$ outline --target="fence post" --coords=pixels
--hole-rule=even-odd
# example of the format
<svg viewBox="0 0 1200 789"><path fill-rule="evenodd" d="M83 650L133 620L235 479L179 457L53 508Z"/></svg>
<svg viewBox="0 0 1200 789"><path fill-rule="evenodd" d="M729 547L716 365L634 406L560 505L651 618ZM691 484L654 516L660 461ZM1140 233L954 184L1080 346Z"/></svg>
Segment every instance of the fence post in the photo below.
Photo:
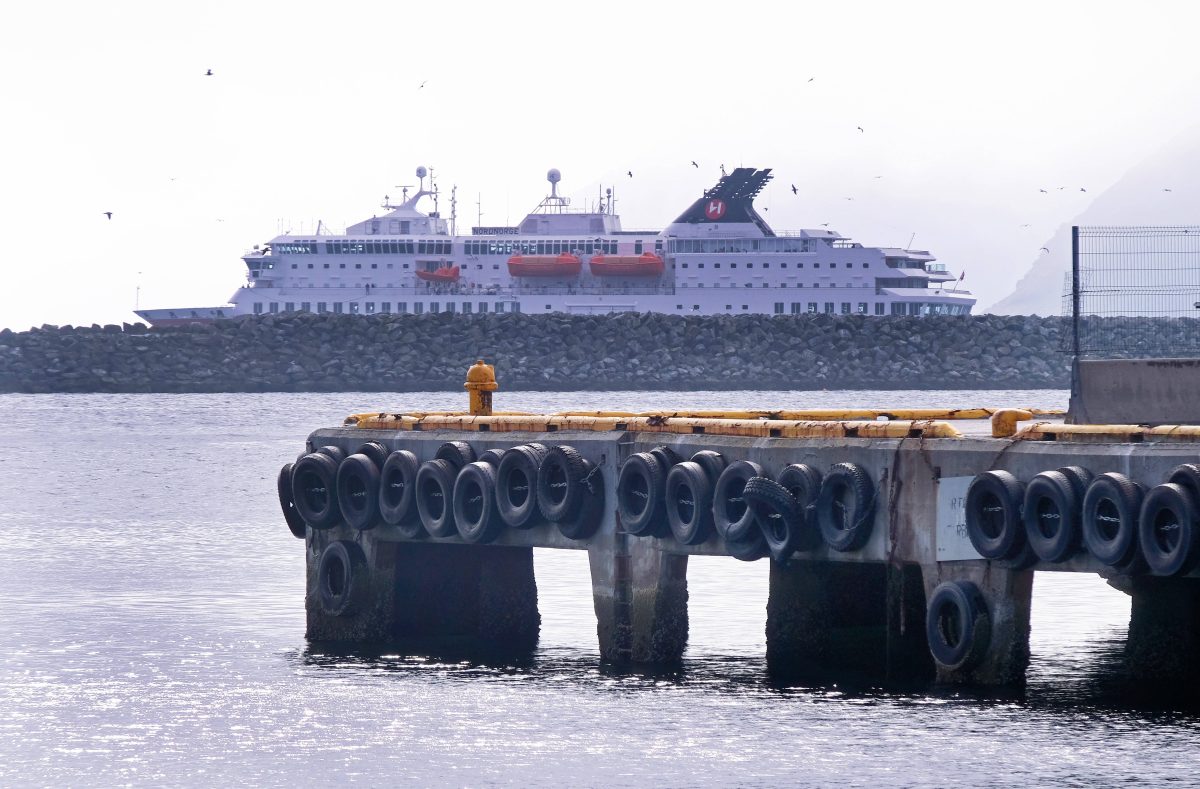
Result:
<svg viewBox="0 0 1200 789"><path fill-rule="evenodd" d="M1072 226L1071 237L1071 271L1072 283L1071 287L1072 307L1072 353L1071 376L1071 398L1078 398L1080 394L1078 369L1080 350L1080 308L1081 294L1079 248L1079 226Z"/></svg>

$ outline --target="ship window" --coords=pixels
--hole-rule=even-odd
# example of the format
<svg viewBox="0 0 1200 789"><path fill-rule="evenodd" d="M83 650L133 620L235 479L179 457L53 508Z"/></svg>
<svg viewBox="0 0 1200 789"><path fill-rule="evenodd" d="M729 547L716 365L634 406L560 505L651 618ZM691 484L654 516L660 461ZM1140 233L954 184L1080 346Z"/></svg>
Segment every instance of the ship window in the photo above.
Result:
<svg viewBox="0 0 1200 789"><path fill-rule="evenodd" d="M862 268L867 268L869 267L869 263L865 262L863 263L862 264Z"/></svg>
<svg viewBox="0 0 1200 789"><path fill-rule="evenodd" d="M681 310L683 309L683 305L681 304L677 304L676 307L677 310Z"/></svg>
<svg viewBox="0 0 1200 789"><path fill-rule="evenodd" d="M482 314L488 312L488 302L478 302L478 312Z"/></svg>
<svg viewBox="0 0 1200 789"><path fill-rule="evenodd" d="M344 309L344 304L340 302L336 302L332 304L334 313L343 313Z"/></svg>
<svg viewBox="0 0 1200 789"><path fill-rule="evenodd" d="M690 266L689 265L688 263L684 263L680 265L682 266L682 268L686 269Z"/></svg>
<svg viewBox="0 0 1200 789"><path fill-rule="evenodd" d="M808 313L813 314L817 313L818 309L818 304L813 302L808 302Z"/></svg>
<svg viewBox="0 0 1200 789"><path fill-rule="evenodd" d="M820 268L821 266L821 264L815 262L813 266L815 268Z"/></svg>
<svg viewBox="0 0 1200 789"><path fill-rule="evenodd" d="M730 263L730 268L737 268L737 263Z"/></svg>
<svg viewBox="0 0 1200 789"><path fill-rule="evenodd" d="M292 263L291 266L292 269L296 269L298 268L298 264Z"/></svg>
<svg viewBox="0 0 1200 789"><path fill-rule="evenodd" d="M375 314L375 302L365 302L365 312L368 314Z"/></svg>
<svg viewBox="0 0 1200 789"><path fill-rule="evenodd" d="M328 269L330 268L330 264L328 263L323 264L323 266L324 269Z"/></svg>
<svg viewBox="0 0 1200 789"><path fill-rule="evenodd" d="M477 264L477 270L482 270L483 268L482 264Z"/></svg>
<svg viewBox="0 0 1200 789"><path fill-rule="evenodd" d="M398 220L389 220L389 233L394 234L400 233L400 224Z"/></svg>
<svg viewBox="0 0 1200 789"><path fill-rule="evenodd" d="M360 306L358 302L349 302L349 312L353 314L358 314L360 310Z"/></svg>
<svg viewBox="0 0 1200 789"><path fill-rule="evenodd" d="M373 263L369 265L371 265L371 269L376 269L378 268L378 264L377 263Z"/></svg>
<svg viewBox="0 0 1200 789"><path fill-rule="evenodd" d="M322 314L327 311L327 306L326 302L317 302L317 312Z"/></svg>
<svg viewBox="0 0 1200 789"><path fill-rule="evenodd" d="M284 307L285 311L290 312L295 311L295 304L292 302L286 302Z"/></svg>
<svg viewBox="0 0 1200 789"><path fill-rule="evenodd" d="M410 221L400 220L400 234L407 234L411 232L411 225Z"/></svg>
<svg viewBox="0 0 1200 789"><path fill-rule="evenodd" d="M745 311L749 309L748 306L749 305L743 304L742 307L743 311Z"/></svg>
<svg viewBox="0 0 1200 789"><path fill-rule="evenodd" d="M499 270L499 264L493 264L492 268L494 269L492 270Z"/></svg>
<svg viewBox="0 0 1200 789"><path fill-rule="evenodd" d="M390 270L393 268L393 264L392 263L388 263L387 265L386 263L386 268Z"/></svg>
<svg viewBox="0 0 1200 789"><path fill-rule="evenodd" d="M550 310L552 309L552 305L548 304L546 304L545 307L546 310Z"/></svg>
<svg viewBox="0 0 1200 789"><path fill-rule="evenodd" d="M797 267L802 269L803 267L804 269L804 263L801 262L797 264Z"/></svg>
<svg viewBox="0 0 1200 789"><path fill-rule="evenodd" d="M269 305L269 311L272 313L279 313L279 304L276 302L271 302Z"/></svg>
<svg viewBox="0 0 1200 789"><path fill-rule="evenodd" d="M426 254L426 241L419 241L417 245L417 254Z"/></svg>
<svg viewBox="0 0 1200 789"><path fill-rule="evenodd" d="M403 265L402 263L402 268L405 270L409 269L409 265L408 263L404 263Z"/></svg>
<svg viewBox="0 0 1200 789"><path fill-rule="evenodd" d="M308 269L312 269L314 268L314 264L310 263L306 265Z"/></svg>
<svg viewBox="0 0 1200 789"><path fill-rule="evenodd" d="M311 311L311 302L301 302L301 311L307 312Z"/></svg>
<svg viewBox="0 0 1200 789"><path fill-rule="evenodd" d="M641 254L643 251L643 240L639 239L635 241L634 254Z"/></svg>
<svg viewBox="0 0 1200 789"><path fill-rule="evenodd" d="M701 269L705 267L705 264L703 263L699 263L698 266L698 268L702 268Z"/></svg>
<svg viewBox="0 0 1200 789"><path fill-rule="evenodd" d="M785 269L788 268L788 264L785 262L780 264L781 268Z"/></svg>
<svg viewBox="0 0 1200 789"><path fill-rule="evenodd" d="M884 309L885 305L881 302L877 302L874 309L875 315L884 315Z"/></svg>
<svg viewBox="0 0 1200 789"><path fill-rule="evenodd" d="M255 302L253 306L253 310L254 314L261 314L263 310L263 303L259 302Z"/></svg>
<svg viewBox="0 0 1200 789"><path fill-rule="evenodd" d="M340 269L344 269L346 268L346 264L344 263L339 264L339 266Z"/></svg>
<svg viewBox="0 0 1200 789"><path fill-rule="evenodd" d="M774 310L775 314L783 314L784 312L785 303L781 302L775 302L774 305Z"/></svg>
<svg viewBox="0 0 1200 789"><path fill-rule="evenodd" d="M430 313L438 313L440 310L440 306L439 302L430 302L429 309Z"/></svg>
<svg viewBox="0 0 1200 789"><path fill-rule="evenodd" d="M494 313L504 313L504 303L498 301L495 305Z"/></svg>
<svg viewBox="0 0 1200 789"><path fill-rule="evenodd" d="M747 262L746 264L746 268L753 268L754 266L753 262Z"/></svg>
<svg viewBox="0 0 1200 789"><path fill-rule="evenodd" d="M391 303L386 301L380 303L380 312L384 314L389 314L391 311Z"/></svg>
<svg viewBox="0 0 1200 789"><path fill-rule="evenodd" d="M825 302L824 305L824 313L831 314L835 312L835 304L832 302Z"/></svg>
<svg viewBox="0 0 1200 789"><path fill-rule="evenodd" d="M817 283L813 283L812 287L814 288L818 288L820 287L820 283L818 281Z"/></svg>
<svg viewBox="0 0 1200 789"><path fill-rule="evenodd" d="M857 314L866 314L868 306L866 302L859 302L857 306Z"/></svg>
<svg viewBox="0 0 1200 789"><path fill-rule="evenodd" d="M397 302L396 309L397 313L407 313L407 302Z"/></svg>
<svg viewBox="0 0 1200 789"><path fill-rule="evenodd" d="M697 312L700 308L700 306L698 305L693 305L692 309Z"/></svg>
<svg viewBox="0 0 1200 789"><path fill-rule="evenodd" d="M714 268L718 269L721 268L721 263L714 263Z"/></svg>
<svg viewBox="0 0 1200 789"><path fill-rule="evenodd" d="M424 311L424 306L425 306L423 302L414 302L414 314L422 314Z"/></svg>
<svg viewBox="0 0 1200 789"><path fill-rule="evenodd" d="M802 310L802 303L798 302L792 302L790 305L790 310L791 314L801 314Z"/></svg>
<svg viewBox="0 0 1200 789"><path fill-rule="evenodd" d="M360 263L356 263L355 266L356 269L360 269L362 268L362 264Z"/></svg>
<svg viewBox="0 0 1200 789"><path fill-rule="evenodd" d="M730 310L732 309L732 305L728 304L724 306L726 310Z"/></svg>
<svg viewBox="0 0 1200 789"><path fill-rule="evenodd" d="M517 313L521 313L521 306L520 302L512 302L512 312Z"/></svg>
<svg viewBox="0 0 1200 789"><path fill-rule="evenodd" d="M468 302L464 302L462 305L462 314L470 314L472 311L472 304Z"/></svg>
<svg viewBox="0 0 1200 789"><path fill-rule="evenodd" d="M446 306L446 313L455 313L455 303L449 301Z"/></svg>

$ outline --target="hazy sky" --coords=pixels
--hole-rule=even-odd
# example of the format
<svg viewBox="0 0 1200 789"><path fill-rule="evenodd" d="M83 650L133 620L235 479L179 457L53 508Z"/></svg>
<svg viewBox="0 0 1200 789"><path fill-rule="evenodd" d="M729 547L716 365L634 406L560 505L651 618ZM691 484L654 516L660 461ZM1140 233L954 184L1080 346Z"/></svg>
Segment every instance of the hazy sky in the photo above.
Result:
<svg viewBox="0 0 1200 789"><path fill-rule="evenodd" d="M546 193L545 170L560 168L563 191L583 203L611 183L625 228L661 228L716 179L719 164L773 167L777 178L756 203L777 230L824 224L865 243L925 247L965 277L983 307L1005 295L1051 233L1136 163L1200 120L1195 32L1200 12L1192 3L1005 2L655 3L250 3L25 3L3 12L6 35L0 58L4 145L0 146L0 202L5 230L0 326L131 321L136 292L143 307L220 305L245 280L241 253L286 229L309 232L317 218L338 229L375 213L384 193L397 194L419 164L434 167L444 192L458 185L460 229L475 223L480 194L485 225L518 221ZM1173 184L1179 200L1200 197L1200 185Z"/></svg>

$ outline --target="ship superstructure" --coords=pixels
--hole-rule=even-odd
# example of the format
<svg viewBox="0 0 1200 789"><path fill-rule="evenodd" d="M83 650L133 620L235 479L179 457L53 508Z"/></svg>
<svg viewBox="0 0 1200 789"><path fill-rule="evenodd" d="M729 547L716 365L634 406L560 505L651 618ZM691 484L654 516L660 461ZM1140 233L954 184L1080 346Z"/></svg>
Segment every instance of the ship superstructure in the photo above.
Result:
<svg viewBox="0 0 1200 789"><path fill-rule="evenodd" d="M223 307L139 310L136 314L156 325L214 320L249 314L304 312L362 314L445 312L605 313L631 311L685 314L792 314L815 313L882 315L968 314L976 299L956 286L960 280L926 251L865 246L826 229L776 233L754 208L753 201L772 177L769 169L739 168L727 173L663 231L624 231L609 189L587 210L572 210L569 199L558 195L559 171L548 171L551 193L516 226L473 226L469 235L456 234L454 208L449 222L438 212L438 190L425 168L419 168L420 187L396 205L384 200L386 212L348 227L344 234L280 235L244 255L248 280ZM423 212L417 205L432 201L434 210Z"/></svg>

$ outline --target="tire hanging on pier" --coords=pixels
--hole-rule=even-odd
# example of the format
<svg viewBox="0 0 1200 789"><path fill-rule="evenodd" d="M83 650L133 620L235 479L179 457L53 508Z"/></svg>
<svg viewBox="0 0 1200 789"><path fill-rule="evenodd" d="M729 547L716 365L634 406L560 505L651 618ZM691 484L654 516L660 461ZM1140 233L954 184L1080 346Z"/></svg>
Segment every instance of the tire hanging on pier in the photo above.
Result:
<svg viewBox="0 0 1200 789"><path fill-rule="evenodd" d="M815 507L817 520L824 541L835 550L842 552L854 551L863 547L870 538L873 525L875 505L875 488L870 476L862 466L852 463L840 463L833 466L824 477Z"/></svg>
<svg viewBox="0 0 1200 789"><path fill-rule="evenodd" d="M529 529L543 522L537 504L537 470L548 449L541 445L523 445L507 450L497 468L495 493L497 508L500 517L507 526L517 529Z"/></svg>
<svg viewBox="0 0 1200 789"><path fill-rule="evenodd" d="M1168 482L1152 488L1145 496L1139 515L1139 544L1146 562L1153 573L1159 576L1176 576L1188 573L1200 563L1200 541L1197 534L1197 502L1188 489L1178 483Z"/></svg>
<svg viewBox="0 0 1200 789"><path fill-rule="evenodd" d="M369 572L365 556L361 547L357 543L346 541L333 541L323 551L318 562L316 590L317 603L322 612L331 617L352 616L360 610L367 594L369 583Z"/></svg>
<svg viewBox="0 0 1200 789"><path fill-rule="evenodd" d="M370 456L356 453L349 456L339 465L336 479L337 489L337 498L342 516L346 523L359 530L367 530L375 527L379 518L379 499L380 477L379 468Z"/></svg>
<svg viewBox="0 0 1200 789"><path fill-rule="evenodd" d="M356 450L355 454L367 455L377 468L381 470L389 455L389 451L381 442L374 441L364 443Z"/></svg>
<svg viewBox="0 0 1200 789"><path fill-rule="evenodd" d="M384 522L397 528L401 535L412 540L426 536L415 501L416 479L419 468L419 463L415 455L407 450L397 450L389 455L384 464L380 475L379 494L379 507L380 515Z"/></svg>
<svg viewBox="0 0 1200 789"><path fill-rule="evenodd" d="M949 670L968 670L978 665L985 656L991 639L991 620L983 595L974 583L963 581L950 581L940 584L932 593L927 608L926 633L931 655L938 664Z"/></svg>
<svg viewBox="0 0 1200 789"><path fill-rule="evenodd" d="M804 509L788 490L781 484L765 477L752 477L746 484L742 495L758 526L773 560L784 564L796 550L796 545L805 528Z"/></svg>
<svg viewBox="0 0 1200 789"><path fill-rule="evenodd" d="M293 536L302 539L306 537L306 523L296 508L292 488L292 477L293 463L287 463L281 469L277 478L277 493L286 523Z"/></svg>
<svg viewBox="0 0 1200 789"><path fill-rule="evenodd" d="M1023 518L1028 545L1042 561L1054 563L1061 562L1077 551L1081 542L1080 514L1081 510L1080 498L1076 493L1079 481L1060 471L1046 471L1035 476L1026 488L1023 510Z"/></svg>
<svg viewBox="0 0 1200 789"><path fill-rule="evenodd" d="M316 448L315 453L323 454L332 459L335 463L340 465L341 461L347 456L345 451L336 446L329 445Z"/></svg>
<svg viewBox="0 0 1200 789"><path fill-rule="evenodd" d="M497 512L495 496L496 476L494 468L486 462L475 461L466 465L459 471L455 480L452 497L453 520L458 533L464 541L471 543L491 543L502 532L504 524Z"/></svg>
<svg viewBox="0 0 1200 789"><path fill-rule="evenodd" d="M453 466L456 472L468 464L476 461L476 454L469 443L461 441L449 441L440 445L435 454L435 459L445 460Z"/></svg>
<svg viewBox="0 0 1200 789"><path fill-rule="evenodd" d="M427 532L434 537L443 538L457 534L452 506L452 498L456 474L456 470L449 460L435 459L422 464L418 470L416 481L416 503L421 522Z"/></svg>
<svg viewBox="0 0 1200 789"><path fill-rule="evenodd" d="M709 480L710 484L714 485L728 464L724 456L717 452L710 450L702 450L693 454L690 459L690 462L696 463L703 468Z"/></svg>
<svg viewBox="0 0 1200 789"><path fill-rule="evenodd" d="M327 453L313 452L298 461L292 469L292 496L297 511L306 523L314 529L329 529L339 522L341 515L336 493L336 478L338 465Z"/></svg>
<svg viewBox="0 0 1200 789"><path fill-rule="evenodd" d="M666 445L661 445L649 450L649 453L658 459L663 469L665 475L675 465L683 461L682 457L672 448Z"/></svg>
<svg viewBox="0 0 1200 789"><path fill-rule="evenodd" d="M563 445L552 447L540 461L537 473L536 498L538 507L545 520L554 523L574 520L583 504L585 493L583 481L588 472L584 466L584 457L572 447Z"/></svg>
<svg viewBox="0 0 1200 789"><path fill-rule="evenodd" d="M753 542L755 537L761 538L761 534L757 526L754 515L747 506L743 496L745 485L751 477L764 476L765 472L761 465L752 461L738 460L728 465L718 479L714 489L713 500L713 520L716 531L725 541L744 542Z"/></svg>
<svg viewBox="0 0 1200 789"><path fill-rule="evenodd" d="M643 536L664 534L669 527L666 520L665 507L665 472L658 457L648 451L632 454L622 465L617 482L617 509L624 531L635 535Z"/></svg>
<svg viewBox="0 0 1200 789"><path fill-rule="evenodd" d="M601 525L604 515L605 492L603 479L599 468L584 457L583 462L584 477L581 483L583 490L582 503L577 512L572 518L557 522L557 527L562 535L568 539L579 540L590 538Z"/></svg>
<svg viewBox="0 0 1200 789"><path fill-rule="evenodd" d="M1123 474L1110 472L1097 476L1089 486L1083 500L1081 521L1083 541L1089 553L1103 564L1112 567L1126 566L1139 556L1138 518L1144 497L1144 488Z"/></svg>
<svg viewBox="0 0 1200 789"><path fill-rule="evenodd" d="M977 475L968 488L965 505L965 518L968 537L975 550L984 558L990 560L1001 560L1015 558L1026 544L1025 527L1021 515L1025 494L1025 486L1011 473L1001 470L991 470Z"/></svg>
<svg viewBox="0 0 1200 789"><path fill-rule="evenodd" d="M676 539L683 545L697 545L707 541L714 531L712 511L713 482L700 464L693 461L685 461L673 466L667 474L665 484L665 511L670 528Z"/></svg>
<svg viewBox="0 0 1200 789"><path fill-rule="evenodd" d="M820 491L822 476L815 468L806 464L790 464L783 469L776 480L789 492L801 508L803 516L801 528L793 535L794 549L798 551L813 551L821 545L821 534L816 515L816 504Z"/></svg>
<svg viewBox="0 0 1200 789"><path fill-rule="evenodd" d="M490 465L496 470L504 456L506 450L498 449L489 449L479 455L478 462L484 462Z"/></svg>

